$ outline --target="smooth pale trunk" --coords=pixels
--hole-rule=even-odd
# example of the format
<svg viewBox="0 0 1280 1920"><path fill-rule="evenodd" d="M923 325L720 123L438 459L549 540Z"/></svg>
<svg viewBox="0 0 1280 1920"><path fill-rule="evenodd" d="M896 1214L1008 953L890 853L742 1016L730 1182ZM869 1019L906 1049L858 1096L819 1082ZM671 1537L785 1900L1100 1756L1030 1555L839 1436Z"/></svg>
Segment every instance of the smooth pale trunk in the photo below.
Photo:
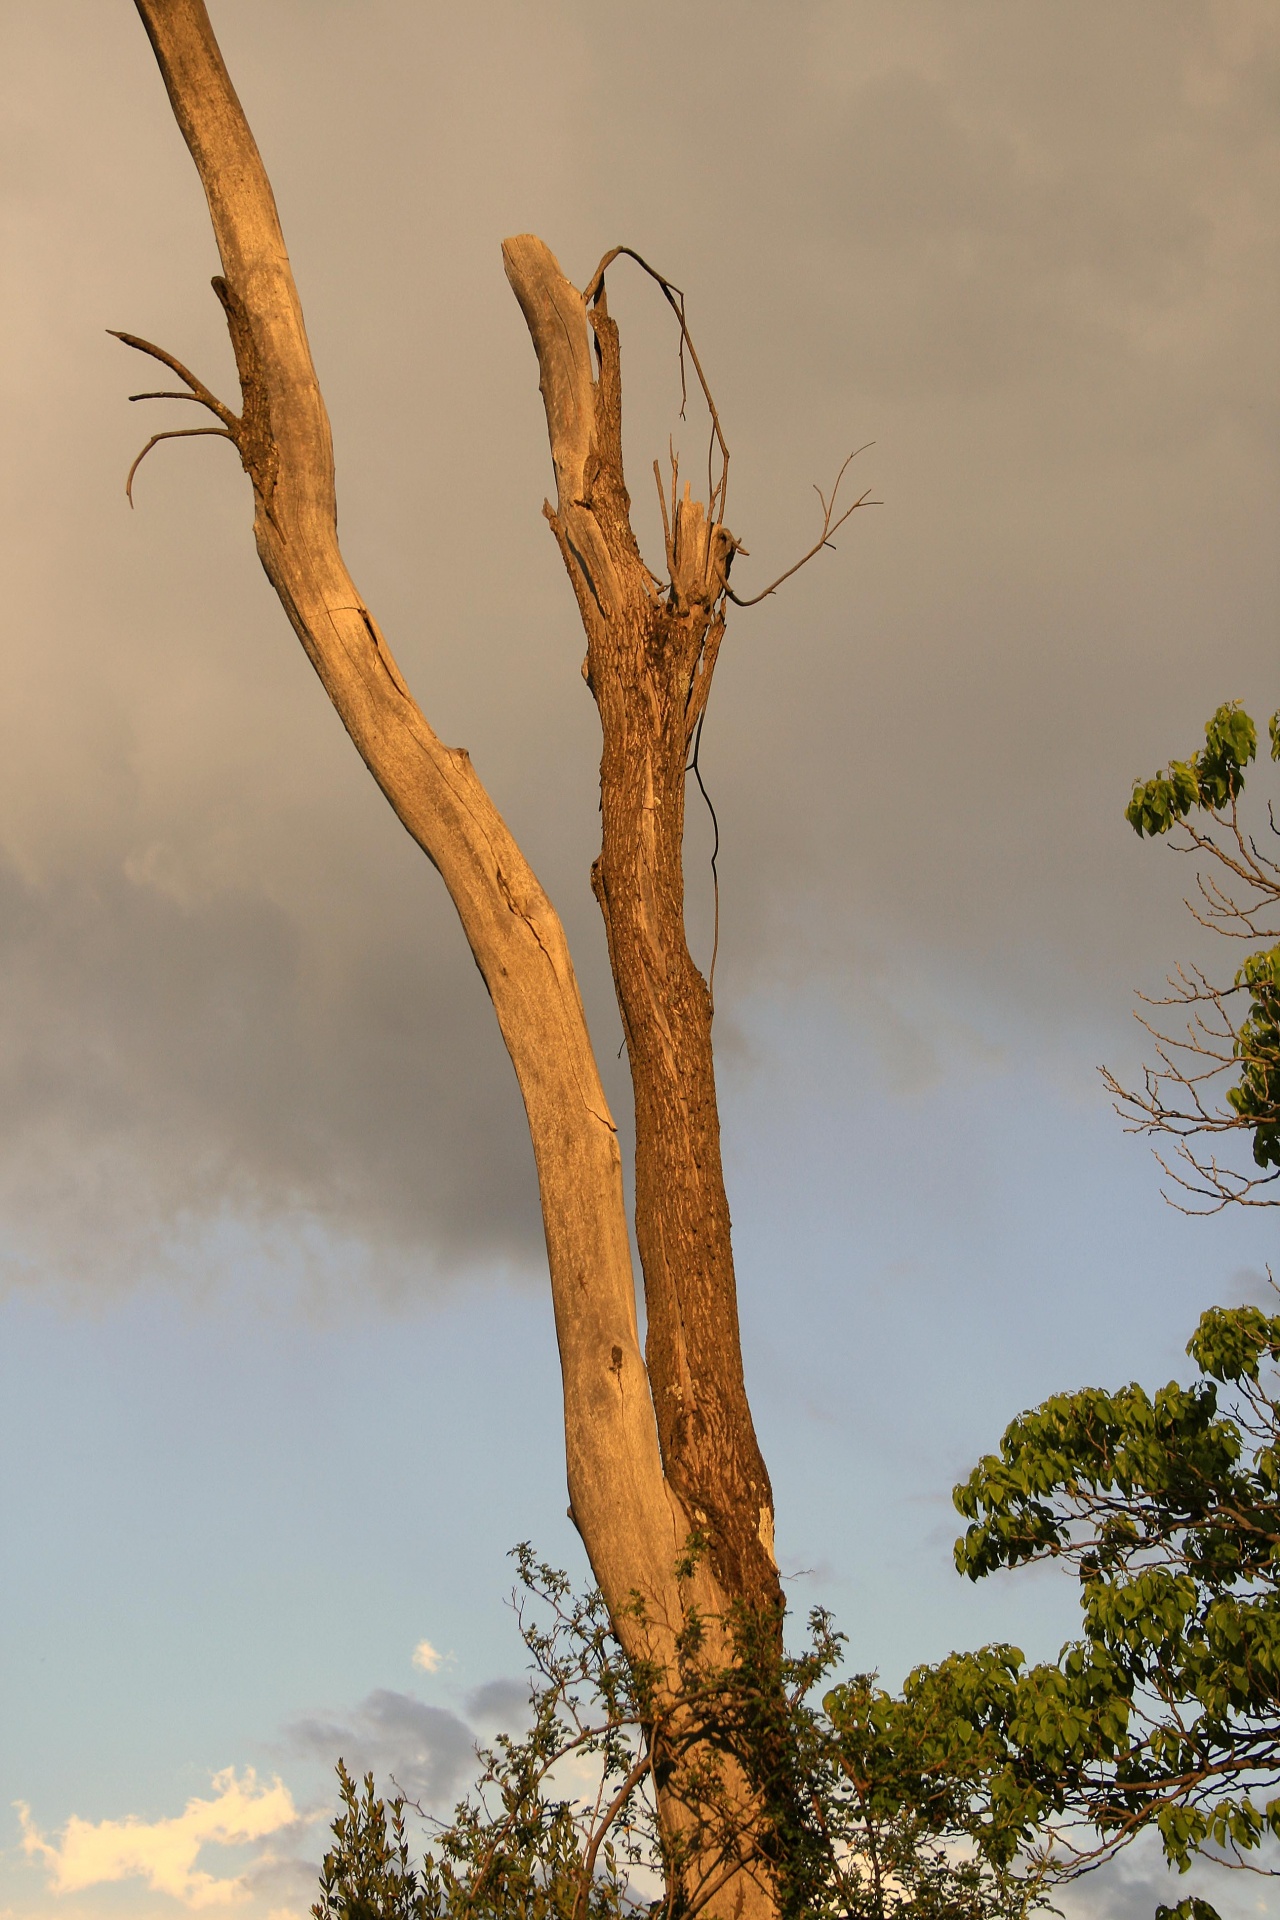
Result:
<svg viewBox="0 0 1280 1920"><path fill-rule="evenodd" d="M338 544L331 435L270 184L221 57L202 0L135 0L206 193L226 282L221 288L241 380L244 405L231 430L255 489L255 541L264 567L350 738L397 815L444 879L491 997L524 1099L537 1167L563 1381L567 1468L572 1512L622 1643L675 1678L675 1640L690 1602L705 1616L722 1616L742 1594L704 1556L690 1579L676 1580L676 1566L695 1524L664 1459L648 1372L638 1342L634 1284L616 1131L601 1086L567 945L558 918L463 750L443 746L414 702L382 634L347 572ZM747 1538L754 1601L772 1581L772 1502L757 1450L745 1468L755 1492L734 1523ZM706 1864L720 1886L711 1911L753 1915L773 1911L771 1891L750 1871L724 1875ZM747 1422L735 1312L717 1334L711 1375L727 1370L732 1417ZM723 1208L717 1136L711 1208ZM583 354L587 349L581 294L575 298ZM665 1811L672 1829L685 1821L675 1803ZM751 1824L748 1794L742 1789L744 1827ZM643 1620L630 1603L643 1597Z"/></svg>

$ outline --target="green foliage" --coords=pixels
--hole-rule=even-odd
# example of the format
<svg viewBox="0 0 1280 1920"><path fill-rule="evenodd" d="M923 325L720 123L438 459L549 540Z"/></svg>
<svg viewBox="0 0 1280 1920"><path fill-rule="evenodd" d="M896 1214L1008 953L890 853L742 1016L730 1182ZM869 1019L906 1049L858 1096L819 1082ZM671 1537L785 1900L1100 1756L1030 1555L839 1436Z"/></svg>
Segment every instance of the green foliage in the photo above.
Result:
<svg viewBox="0 0 1280 1920"><path fill-rule="evenodd" d="M1161 835L1196 809L1216 812L1232 804L1244 786L1244 768L1256 757L1257 727L1236 701L1220 705L1205 727L1206 745L1187 761L1174 761L1150 780L1136 783L1125 815L1139 835ZM1280 758L1280 713L1270 723L1273 758Z"/></svg>
<svg viewBox="0 0 1280 1920"><path fill-rule="evenodd" d="M575 1597L564 1574L537 1563L527 1546L517 1550L521 1595L518 1607L522 1635L533 1666L529 1727L522 1737L500 1734L492 1748L477 1749L477 1783L449 1823L429 1822L432 1838L419 1869L411 1868L404 1836L405 1799L377 1800L370 1775L361 1801L341 1760L338 1771L344 1810L333 1823L334 1846L325 1858L314 1920L518 1920L611 1920L633 1908L625 1869L647 1864L654 1840L649 1809L641 1804L637 1737L649 1677L620 1655L599 1594ZM572 1790L584 1762L594 1762L596 1792L584 1799ZM537 1617L528 1608L530 1598L543 1603Z"/></svg>
<svg viewBox="0 0 1280 1920"><path fill-rule="evenodd" d="M532 1667L529 1730L478 1751L478 1782L447 1824L429 1820L430 1838L420 1867L411 1866L404 1828L406 1801L378 1799L370 1775L361 1794L339 1761L341 1799L314 1920L617 1920L651 1909L692 1919L735 1866L768 1875L782 1915L807 1920L1023 1920L1043 1903L1038 1878L1015 1871L1012 1849L998 1862L973 1845L970 1782L938 1777L933 1745L897 1748L874 1676L863 1676L813 1698L841 1658L841 1638L821 1610L811 1615L808 1642L799 1654L783 1654L769 1622L733 1622L733 1659L720 1667L709 1657L709 1623L690 1613L679 1642L680 1697L660 1707L655 1674L629 1661L613 1633L599 1593L575 1597L565 1576L519 1548L517 1612ZM725 1790L731 1767L748 1780L756 1815L749 1843L743 1840L740 1799ZM660 1819L654 1783L661 1780L669 1817Z"/></svg>
<svg viewBox="0 0 1280 1920"><path fill-rule="evenodd" d="M1280 1167L1280 945L1252 954L1235 975L1235 988L1248 992L1250 1009L1235 1031L1234 1053L1241 1066L1238 1084L1227 1090L1226 1098L1233 1112L1253 1130L1253 1158L1259 1167Z"/></svg>
<svg viewBox="0 0 1280 1920"><path fill-rule="evenodd" d="M363 1798L341 1759L337 1765L343 1809L332 1824L335 1845L325 1856L321 1873L321 1897L310 1909L315 1920L426 1920L431 1911L423 1882L410 1864L404 1817L405 1801L398 1796L388 1803L376 1796L372 1773L365 1775Z"/></svg>
<svg viewBox="0 0 1280 1920"><path fill-rule="evenodd" d="M1148 1001L1149 1007L1178 1009L1186 1024L1140 1016L1158 1045L1159 1064L1145 1069L1143 1090L1126 1089L1105 1071L1103 1076L1134 1130L1174 1137L1173 1164L1158 1154L1164 1172L1194 1202L1189 1211L1215 1211L1230 1203L1277 1204L1260 1191L1280 1178L1280 862L1263 850L1241 821L1237 804L1247 768L1257 751L1257 730L1250 716L1235 701L1219 707L1206 726L1204 749L1135 786L1126 816L1139 835L1160 835L1181 827L1179 847L1203 855L1209 869L1198 874L1199 900L1190 905L1201 925L1257 945L1227 985L1218 984L1197 967L1179 968L1169 979L1169 996ZM1194 1139L1242 1131L1251 1135L1252 1174L1190 1144ZM1237 1075L1220 1107L1207 1101L1207 1085L1228 1072ZM1268 722L1271 758L1280 761L1280 710Z"/></svg>
<svg viewBox="0 0 1280 1920"><path fill-rule="evenodd" d="M875 1675L861 1675L832 1689L824 1699L826 1759L832 1771L815 1803L832 1838L823 1900L810 1910L831 1916L897 1917L901 1920L977 1920L983 1916L1020 1920L1046 1905L1043 1875L1017 1859L1019 1843L1002 1835L994 1845L982 1806L995 1752L990 1736L1000 1719L1003 1681L1021 1656L1012 1649L987 1649L958 1669L955 1656L939 1668L917 1670L899 1699L876 1685Z"/></svg>
<svg viewBox="0 0 1280 1920"><path fill-rule="evenodd" d="M1280 1381L1280 1317L1245 1307L1207 1311L1188 1347L1201 1375L1189 1388L1174 1382L1150 1396L1140 1385L1055 1396L1008 1426L998 1454L985 1457L954 1497L969 1526L956 1548L957 1566L971 1578L1049 1558L1076 1568L1084 1631L1053 1663L1027 1667L1015 1648L986 1649L913 1674L893 1711L904 1717L923 1708L944 1736L938 1767L967 1782L986 1805L978 1842L995 1859L1039 1836L1068 1871L1107 1856L1146 1828L1158 1833L1167 1862L1184 1871L1200 1856L1257 1865L1263 1840L1280 1835ZM1204 1916L1212 1909L1186 1901L1173 1912Z"/></svg>

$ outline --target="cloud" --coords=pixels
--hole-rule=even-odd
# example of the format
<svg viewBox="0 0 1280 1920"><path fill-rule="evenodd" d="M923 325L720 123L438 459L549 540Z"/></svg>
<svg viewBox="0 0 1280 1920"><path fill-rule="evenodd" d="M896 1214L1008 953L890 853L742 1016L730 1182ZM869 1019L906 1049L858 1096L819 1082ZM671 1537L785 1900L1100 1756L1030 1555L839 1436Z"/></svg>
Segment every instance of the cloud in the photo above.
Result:
<svg viewBox="0 0 1280 1920"><path fill-rule="evenodd" d="M412 1664L428 1673L436 1673L441 1666L442 1656L428 1640L423 1639L415 1646L412 1657Z"/></svg>
<svg viewBox="0 0 1280 1920"><path fill-rule="evenodd" d="M466 1711L473 1720L511 1730L527 1723L530 1711L529 1682L507 1678L498 1678L485 1683L469 1692L465 1701Z"/></svg>
<svg viewBox="0 0 1280 1920"><path fill-rule="evenodd" d="M318 953L292 909L238 886L187 903L118 875L82 870L37 887L0 860L0 1214L10 1222L2 1280L34 1268L108 1284L168 1263L225 1215L255 1223L266 1240L272 1221L308 1221L321 1239L350 1245L357 1271L372 1212L378 1214L382 1273L421 1282L453 1247L473 1259L519 1264L537 1243L538 1213L518 1096L486 1003L462 1014L450 1040L432 1034L432 1005L468 994L475 976L468 957L430 934L351 939L349 896L327 936L322 980L314 972ZM452 1105L457 1123L455 1146L444 1159L421 1151L422 1115ZM353 994L352 967L366 979L365 992ZM325 1114L346 1115L336 1135Z"/></svg>
<svg viewBox="0 0 1280 1920"><path fill-rule="evenodd" d="M195 1909L234 1904L249 1896L248 1876L219 1877L197 1867L198 1855L206 1845L237 1846L257 1843L298 1823L291 1795L279 1779L259 1788L253 1768L239 1778L231 1767L213 1776L214 1799L192 1798L181 1815L147 1824L136 1817L92 1823L74 1816L68 1821L59 1844L48 1841L33 1823L27 1805L19 1803L24 1852L45 1862L54 1894L75 1893L94 1886L135 1878Z"/></svg>
<svg viewBox="0 0 1280 1920"><path fill-rule="evenodd" d="M289 1724L285 1737L288 1750L298 1756L319 1761L332 1768L340 1757L357 1778L370 1770L380 1782L393 1779L409 1798L439 1807L449 1805L468 1781L474 1765L476 1740L472 1727L450 1710L428 1705L404 1693L379 1689L371 1693L345 1717L332 1719L317 1715L299 1717Z"/></svg>
<svg viewBox="0 0 1280 1920"><path fill-rule="evenodd" d="M1126 1017L1123 982L1174 943L1180 888L1122 826L1128 779L1189 745L1214 703L1237 693L1270 710L1277 141L1270 98L1280 41L1273 5L1011 8L1006 2L768 6L642 9L559 6L545 22L513 0L455 11L429 34L403 0L351 9L227 2L219 30L273 166L336 433L344 533L354 570L435 726L469 749L565 919L615 1112L626 1126L625 1066L588 867L597 845L596 734L572 598L539 513L548 462L530 345L499 271L500 234L538 228L581 279L615 235L630 237L682 283L735 453L731 518L763 580L811 539L809 484L869 437L866 476L886 502L780 597L730 624L702 757L721 821L721 1031L761 978L776 990L828 961L835 1001L870 1024L866 979L932 971L951 1012L975 999L1051 1021ZM228 1214L262 1235L302 1220L373 1273L424 1289L477 1265L538 1266L541 1226L519 1097L483 991L441 885L392 819L309 674L252 555L244 477L225 450L158 447L128 516L120 481L140 439L127 358L102 327L139 326L221 385L231 368L209 276L208 221L137 24L84 0L29 10L7 44L0 116L20 131L1 191L9 245L0 441L10 451L0 537L14 645L0 667L0 1236L11 1279L69 1273L103 1288L183 1263L183 1248ZM631 473L642 523L648 459L664 446L678 377L649 292L619 276ZM714 213L685 187L710 142L726 185ZM688 870L696 915L709 906L704 822L691 819ZM567 127L605 158L585 170ZM696 77L714 67L724 84L710 104Z"/></svg>
<svg viewBox="0 0 1280 1920"><path fill-rule="evenodd" d="M1188 1895L1198 1895L1213 1905L1226 1920L1251 1920L1265 1909L1254 1874L1233 1872L1198 1861L1184 1876L1165 1865L1155 1834L1142 1834L1113 1861L1054 1894L1064 1920L1149 1920L1159 1905L1173 1906ZM1257 1861L1264 1871L1275 1869L1275 1856Z"/></svg>

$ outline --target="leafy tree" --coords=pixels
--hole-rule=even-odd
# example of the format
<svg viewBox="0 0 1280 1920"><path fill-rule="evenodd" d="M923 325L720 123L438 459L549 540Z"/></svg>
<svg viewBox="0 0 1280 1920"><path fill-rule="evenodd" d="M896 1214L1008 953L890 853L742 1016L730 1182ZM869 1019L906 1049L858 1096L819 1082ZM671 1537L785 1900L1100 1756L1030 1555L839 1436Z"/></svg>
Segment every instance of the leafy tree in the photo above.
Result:
<svg viewBox="0 0 1280 1920"><path fill-rule="evenodd" d="M429 1911L422 1879L411 1863L405 1827L405 1801L400 1795L387 1802L376 1795L373 1773L365 1774L363 1796L340 1758L337 1767L343 1809L331 1825L335 1846L326 1853L321 1872L321 1894L311 1911L316 1920L425 1920Z"/></svg>
<svg viewBox="0 0 1280 1920"><path fill-rule="evenodd" d="M1213 1212L1228 1204L1275 1205L1278 1197L1271 1190L1280 1174L1280 867L1242 822L1239 802L1258 743L1257 728L1248 714L1235 702L1221 705L1206 725L1204 748L1135 785L1126 816L1139 836L1172 835L1175 847L1207 862L1189 906L1202 926L1256 946L1223 984L1198 967L1179 967L1169 981L1169 994L1151 1001L1143 1022L1156 1044L1158 1066L1147 1068L1141 1089L1125 1089L1110 1072L1104 1075L1132 1129L1172 1140L1172 1159L1157 1155L1186 1210ZM1219 1159L1217 1141L1250 1135L1252 1169L1245 1170ZM1280 759L1279 712L1269 722L1271 758ZM1184 1027L1169 1030L1168 1008L1186 1016ZM1214 1087L1234 1075L1220 1102L1214 1099ZM1274 815L1268 810L1268 833L1276 833Z"/></svg>
<svg viewBox="0 0 1280 1920"><path fill-rule="evenodd" d="M410 1864L403 1797L380 1800L368 1775L362 1795L340 1761L341 1808L323 1868L315 1920L615 1920L652 1906L690 1916L704 1909L736 1867L743 1842L731 1793L708 1752L736 1761L774 1812L774 1881L783 1913L820 1920L1022 1920L1044 1903L1040 1877L992 1860L975 1846L972 1807L953 1783L919 1794L920 1756L889 1750L875 1705L874 1677L848 1682L819 1702L813 1696L840 1659L842 1639L821 1610L811 1615L809 1642L799 1655L783 1655L777 1677L760 1669L777 1658L772 1642L740 1640L733 1664L717 1673L701 1658L692 1623L681 1653L688 1669L683 1707L671 1716L653 1710L653 1676L630 1661L598 1592L575 1597L564 1574L536 1562L528 1547L519 1549L518 1615L533 1674L528 1732L480 1751L478 1784L448 1822L429 1821L430 1840L420 1867ZM673 1835L654 1785L684 1734L691 1695L714 1710L714 1742L699 1738L700 1772L683 1771L684 1822ZM685 1870L697 1859L702 1878Z"/></svg>
<svg viewBox="0 0 1280 1920"><path fill-rule="evenodd" d="M1266 1846L1280 1830L1280 1318L1249 1306L1205 1312L1189 1345L1200 1376L1190 1387L1173 1382L1151 1395L1138 1385L1055 1396L1015 1420L954 1496L969 1528L956 1547L956 1564L970 1579L1049 1559L1076 1570L1083 1632L1055 1661L1029 1666L1016 1646L993 1646L915 1670L898 1696L864 1688L838 1689L828 1703L833 1720L867 1757L863 1768L917 1814L969 1832L984 1859L1000 1867L1027 1850L1047 1881L1074 1877L1112 1857L1143 1831L1157 1833L1167 1863L1183 1872L1200 1859L1280 1875ZM1180 1920L1216 1920L1210 1904L1195 1897L1163 1912Z"/></svg>
<svg viewBox="0 0 1280 1920"><path fill-rule="evenodd" d="M832 1715L865 1750L864 1771L913 1809L943 1809L995 1864L1029 1848L1048 1879L1086 1872L1147 1830L1158 1834L1167 1863L1185 1872L1198 1858L1272 1874L1266 1847L1280 1832L1280 1317L1242 1306L1205 1312L1188 1347L1200 1378L1150 1394L1139 1385L1058 1395L1015 1420L954 1496L970 1527L956 1547L957 1567L971 1578L1048 1559L1076 1569L1084 1630L1056 1661L1028 1667L1019 1648L996 1645L915 1670L898 1696L863 1686L836 1691ZM1125 817L1141 836L1174 835L1179 848L1207 861L1192 910L1202 925L1257 945L1223 986L1197 968L1179 968L1156 1007L1188 1010L1186 1030L1172 1034L1150 1017L1159 1063L1136 1094L1105 1078L1136 1129L1174 1137L1177 1163L1160 1162L1195 1210L1275 1202L1267 1190L1280 1174L1280 868L1262 849L1239 816L1246 769L1257 756L1257 726L1238 703L1225 703L1206 724L1204 748L1135 785ZM1225 1167L1200 1137L1249 1134L1255 1172ZM1212 1906L1197 1896L1158 1910L1164 1920L1216 1920ZM1268 724L1272 758L1280 760L1280 712ZM1216 1105L1209 1085L1228 1075L1234 1079Z"/></svg>
<svg viewBox="0 0 1280 1920"><path fill-rule="evenodd" d="M1189 1388L1173 1382L1151 1396L1135 1384L1112 1394L1093 1389L1054 1398L1010 1424L998 1455L985 1458L955 1496L971 1526L957 1548L957 1565L972 1578L1051 1557L1077 1569L1084 1636L1054 1666L1012 1671L1006 1722L1008 1791L993 1793L993 1818L1013 1826L1046 1817L1096 1829L1101 1839L1067 1840L1067 1827L1055 1825L1057 1837L1091 1860L1113 1852L1141 1828L1155 1827L1170 1863L1184 1870L1199 1852L1251 1865L1265 1836L1280 1833L1280 1373L1280 1317L1244 1307L1205 1312L1188 1347L1200 1376Z"/></svg>

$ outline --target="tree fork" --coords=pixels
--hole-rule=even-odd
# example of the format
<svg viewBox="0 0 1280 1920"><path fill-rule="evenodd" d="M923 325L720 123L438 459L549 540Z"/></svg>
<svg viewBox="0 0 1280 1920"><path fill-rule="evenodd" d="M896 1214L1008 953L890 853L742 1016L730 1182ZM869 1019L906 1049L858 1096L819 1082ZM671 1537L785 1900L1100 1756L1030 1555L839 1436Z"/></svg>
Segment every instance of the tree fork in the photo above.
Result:
<svg viewBox="0 0 1280 1920"><path fill-rule="evenodd" d="M443 746L412 699L381 632L348 574L338 546L331 432L269 183L201 0L135 0L205 190L227 284L223 293L253 437L245 463L254 485L256 544L262 564L349 735L401 821L442 875L492 999L524 1098L537 1165L564 1387L567 1463L573 1514L612 1612L632 1649L667 1659L683 1613L673 1570L692 1525L665 1480L638 1333L617 1136L597 1070L568 948L558 918L463 750ZM637 1592L645 1600L651 1646L639 1647L627 1605ZM724 1600L704 1577L696 1601L711 1608Z"/></svg>
<svg viewBox="0 0 1280 1920"><path fill-rule="evenodd" d="M658 1713L674 1734L688 1719L679 1702L680 1636L691 1615L707 1623L709 1659L732 1657L730 1620L741 1605L778 1633L782 1599L772 1552L772 1498L744 1392L711 1056L709 996L684 940L681 853L686 757L719 649L732 537L691 498L673 501L668 531L670 586L659 593L635 546L622 468L617 340L600 285L591 311L602 371L593 383L584 302L539 241L509 242L506 261L535 337L558 482L558 510L550 513L588 631L588 670L603 718L603 848L595 873L636 1081L638 1226L649 1308L649 1370L641 1354L619 1152L561 923L463 750L445 747L426 722L344 564L338 542L331 433L270 185L201 0L135 0L208 201L224 274L215 285L227 318L243 392L236 416L163 350L129 335L126 343L172 367L233 438L254 488L254 537L261 562L343 725L398 817L443 877L490 995L524 1098L537 1168L561 1366L570 1506L622 1646L659 1675ZM661 1791L667 1830L688 1855L676 1904L695 1883L714 1890L713 1911L762 1919L777 1907L759 1798L730 1754L722 1775L739 1838L710 1851L678 1778ZM540 340L538 326L561 336L557 349ZM700 1533L709 1552L687 1554Z"/></svg>

